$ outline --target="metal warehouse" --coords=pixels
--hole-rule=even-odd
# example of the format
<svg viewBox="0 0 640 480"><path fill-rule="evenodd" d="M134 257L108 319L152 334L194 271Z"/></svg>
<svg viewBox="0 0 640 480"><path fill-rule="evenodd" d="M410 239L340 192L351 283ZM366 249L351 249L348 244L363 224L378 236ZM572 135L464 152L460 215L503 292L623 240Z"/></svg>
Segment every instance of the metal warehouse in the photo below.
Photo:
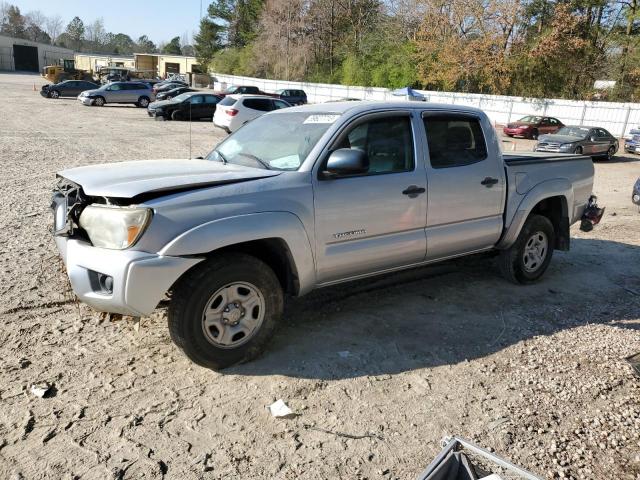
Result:
<svg viewBox="0 0 640 480"><path fill-rule="evenodd" d="M75 62L76 68L88 71L97 72L102 67L111 66L135 69L135 59L133 55L115 55L95 53L75 53Z"/></svg>
<svg viewBox="0 0 640 480"><path fill-rule="evenodd" d="M40 72L44 66L57 64L60 59L73 59L75 54L73 50L17 38L9 37L0 35L0 70Z"/></svg>
<svg viewBox="0 0 640 480"><path fill-rule="evenodd" d="M160 76L165 77L175 73L184 75L202 73L200 66L197 62L196 57L190 56L169 55L161 54L145 54L135 53L135 68L139 70L152 70L157 72Z"/></svg>

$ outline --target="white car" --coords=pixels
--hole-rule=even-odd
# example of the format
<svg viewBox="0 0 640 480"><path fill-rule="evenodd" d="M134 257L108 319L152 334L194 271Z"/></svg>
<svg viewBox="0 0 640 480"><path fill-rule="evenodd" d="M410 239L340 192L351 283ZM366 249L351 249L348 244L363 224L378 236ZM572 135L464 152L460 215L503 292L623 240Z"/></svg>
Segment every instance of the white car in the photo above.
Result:
<svg viewBox="0 0 640 480"><path fill-rule="evenodd" d="M217 104L213 120L214 124L230 133L236 130L246 123L270 111L290 107L291 105L285 101L264 95L228 95Z"/></svg>

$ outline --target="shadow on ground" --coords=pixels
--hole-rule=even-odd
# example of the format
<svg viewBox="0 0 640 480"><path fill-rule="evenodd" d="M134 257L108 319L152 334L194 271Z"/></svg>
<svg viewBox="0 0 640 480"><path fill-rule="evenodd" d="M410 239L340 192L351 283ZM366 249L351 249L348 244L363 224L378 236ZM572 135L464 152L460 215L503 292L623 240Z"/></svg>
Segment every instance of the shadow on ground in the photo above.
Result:
<svg viewBox="0 0 640 480"><path fill-rule="evenodd" d="M267 375L278 374L300 378L333 379L395 374L420 368L444 366L487 356L521 341L590 323L606 323L640 330L638 319L640 304L640 247L605 240L573 239L572 252L556 252L550 268L541 282L526 286L510 284L501 278L494 257L476 256L386 276L318 290L303 298L290 299L285 314L284 324L265 354L256 361L228 369L223 373L241 375Z"/></svg>

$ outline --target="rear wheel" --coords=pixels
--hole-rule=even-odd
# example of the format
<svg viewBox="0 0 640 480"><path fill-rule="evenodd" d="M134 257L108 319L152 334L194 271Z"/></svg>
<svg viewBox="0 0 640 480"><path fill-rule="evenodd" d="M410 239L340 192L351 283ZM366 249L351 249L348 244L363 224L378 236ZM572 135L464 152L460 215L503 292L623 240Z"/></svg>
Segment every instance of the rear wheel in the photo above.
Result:
<svg viewBox="0 0 640 480"><path fill-rule="evenodd" d="M608 161L612 160L613 157L616 151L614 146L612 146L608 149L607 153L606 158Z"/></svg>
<svg viewBox="0 0 640 480"><path fill-rule="evenodd" d="M540 215L531 214L525 223L515 243L508 249L500 252L499 261L501 272L506 279L514 283L526 284L535 282L544 274L551 260L555 243L555 232L553 226L548 218Z"/></svg>
<svg viewBox="0 0 640 480"><path fill-rule="evenodd" d="M255 358L264 350L275 330L283 309L283 295L280 283L271 268L257 258L242 253L231 253L209 259L186 274L174 288L168 314L168 324L172 340L192 361L207 368L220 369Z"/></svg>
<svg viewBox="0 0 640 480"><path fill-rule="evenodd" d="M137 106L141 108L145 108L149 106L150 101L148 97L143 96L142 98L141 96L136 104L136 106Z"/></svg>
<svg viewBox="0 0 640 480"><path fill-rule="evenodd" d="M535 140L539 139L538 138L539 133L537 129L533 129L530 135L530 139Z"/></svg>
<svg viewBox="0 0 640 480"><path fill-rule="evenodd" d="M575 148L574 153L575 154L582 155L583 151L583 148L579 146Z"/></svg>

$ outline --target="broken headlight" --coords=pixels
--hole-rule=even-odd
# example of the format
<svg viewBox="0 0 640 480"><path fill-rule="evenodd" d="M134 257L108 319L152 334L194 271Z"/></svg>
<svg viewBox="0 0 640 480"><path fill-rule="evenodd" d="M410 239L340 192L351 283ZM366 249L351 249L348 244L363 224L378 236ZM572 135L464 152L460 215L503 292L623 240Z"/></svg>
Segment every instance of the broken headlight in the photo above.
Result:
<svg viewBox="0 0 640 480"><path fill-rule="evenodd" d="M94 246L111 249L127 249L136 243L148 225L152 215L152 210L147 208L125 207L98 205L90 205L82 211L79 221L80 226L86 232Z"/></svg>

